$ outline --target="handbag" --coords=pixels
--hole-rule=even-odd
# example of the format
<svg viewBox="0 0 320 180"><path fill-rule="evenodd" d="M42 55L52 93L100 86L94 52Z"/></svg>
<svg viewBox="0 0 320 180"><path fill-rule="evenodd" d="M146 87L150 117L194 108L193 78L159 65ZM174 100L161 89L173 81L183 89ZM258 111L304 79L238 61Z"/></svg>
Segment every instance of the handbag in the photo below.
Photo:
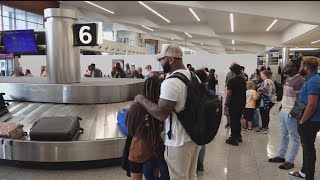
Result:
<svg viewBox="0 0 320 180"><path fill-rule="evenodd" d="M154 152L152 144L149 140L145 139L138 138L134 136L133 136L131 144L129 151L129 160L136 163L143 163L147 160L151 158L154 154Z"/></svg>
<svg viewBox="0 0 320 180"><path fill-rule="evenodd" d="M294 106L288 115L290 117L292 117L298 120L300 120L300 119L302 116L306 107L306 105L301 101L297 99L295 102Z"/></svg>

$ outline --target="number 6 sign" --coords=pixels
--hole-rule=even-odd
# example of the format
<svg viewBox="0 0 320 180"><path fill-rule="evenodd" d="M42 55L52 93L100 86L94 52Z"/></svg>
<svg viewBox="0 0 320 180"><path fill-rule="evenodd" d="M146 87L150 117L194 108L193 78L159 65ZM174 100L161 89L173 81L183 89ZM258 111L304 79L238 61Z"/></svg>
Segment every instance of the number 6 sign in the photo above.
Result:
<svg viewBox="0 0 320 180"><path fill-rule="evenodd" d="M73 26L74 42L74 46L96 46L103 43L102 36L102 23L87 23L85 24L76 24Z"/></svg>

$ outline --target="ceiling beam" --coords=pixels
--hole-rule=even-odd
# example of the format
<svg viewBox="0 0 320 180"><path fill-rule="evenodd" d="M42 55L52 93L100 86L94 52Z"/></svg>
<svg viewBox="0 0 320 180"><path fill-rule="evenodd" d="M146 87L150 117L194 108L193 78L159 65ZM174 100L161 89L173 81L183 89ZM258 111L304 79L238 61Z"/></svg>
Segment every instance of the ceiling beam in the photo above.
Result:
<svg viewBox="0 0 320 180"><path fill-rule="evenodd" d="M295 39L304 35L318 28L320 26L315 25L311 25L307 24L298 23L289 27L283 32L282 37L282 43L285 43L291 40Z"/></svg>
<svg viewBox="0 0 320 180"><path fill-rule="evenodd" d="M265 51L265 46L259 45L225 45L225 48L233 49L234 48L235 50L239 50L253 53L260 53Z"/></svg>
<svg viewBox="0 0 320 180"><path fill-rule="evenodd" d="M220 38L226 39L239 41L251 43L256 44L273 46L277 46L282 47L281 36L281 34L279 33L272 33L268 32L270 33L235 33L229 34L231 33L225 34L218 34Z"/></svg>

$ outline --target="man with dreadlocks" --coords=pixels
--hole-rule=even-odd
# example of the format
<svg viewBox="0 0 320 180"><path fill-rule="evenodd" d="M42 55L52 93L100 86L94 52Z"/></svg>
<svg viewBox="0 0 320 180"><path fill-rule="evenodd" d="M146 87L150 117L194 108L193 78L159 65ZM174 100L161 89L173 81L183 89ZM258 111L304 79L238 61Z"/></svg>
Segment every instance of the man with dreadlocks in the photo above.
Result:
<svg viewBox="0 0 320 180"><path fill-rule="evenodd" d="M185 106L187 97L187 86L177 78L168 78L176 72L182 73L189 79L191 79L191 72L185 68L182 59L182 49L178 46L169 44L171 45L164 45L161 53L158 54L156 58L160 61L163 68L163 72L168 74L166 78L161 85L161 89L160 98L158 103L150 101L150 100L142 95L138 95L135 97L135 101L142 105L153 117L165 123L164 128L165 135L164 142L166 146L164 156L167 163L171 180L197 180L197 176L196 172L198 155L200 150L200 146L193 142L182 125L177 116L176 112L179 112L183 110Z"/></svg>
<svg viewBox="0 0 320 180"><path fill-rule="evenodd" d="M138 103L133 103L130 108L127 114L126 118L126 122L128 130L128 136L127 138L131 139L131 143L129 151L129 169L131 173L131 179L138 180L142 180L142 171L144 174L146 180L153 180L159 178L154 176L154 167L160 168L161 179L169 179L169 175L166 163L163 156L164 152L164 145L160 135L161 131L161 125L159 121L153 117ZM160 91L160 82L157 76L147 78L144 84L143 93L144 97L154 103L158 103Z"/></svg>

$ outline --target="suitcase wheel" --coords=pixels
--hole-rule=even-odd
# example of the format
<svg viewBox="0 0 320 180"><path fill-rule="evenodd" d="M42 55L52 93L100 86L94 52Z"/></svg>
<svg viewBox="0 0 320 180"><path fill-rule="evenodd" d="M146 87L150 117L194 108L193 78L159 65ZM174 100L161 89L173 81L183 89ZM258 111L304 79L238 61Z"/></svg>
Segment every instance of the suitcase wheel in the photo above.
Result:
<svg viewBox="0 0 320 180"><path fill-rule="evenodd" d="M79 129L80 133L84 133L84 129L80 127Z"/></svg>

